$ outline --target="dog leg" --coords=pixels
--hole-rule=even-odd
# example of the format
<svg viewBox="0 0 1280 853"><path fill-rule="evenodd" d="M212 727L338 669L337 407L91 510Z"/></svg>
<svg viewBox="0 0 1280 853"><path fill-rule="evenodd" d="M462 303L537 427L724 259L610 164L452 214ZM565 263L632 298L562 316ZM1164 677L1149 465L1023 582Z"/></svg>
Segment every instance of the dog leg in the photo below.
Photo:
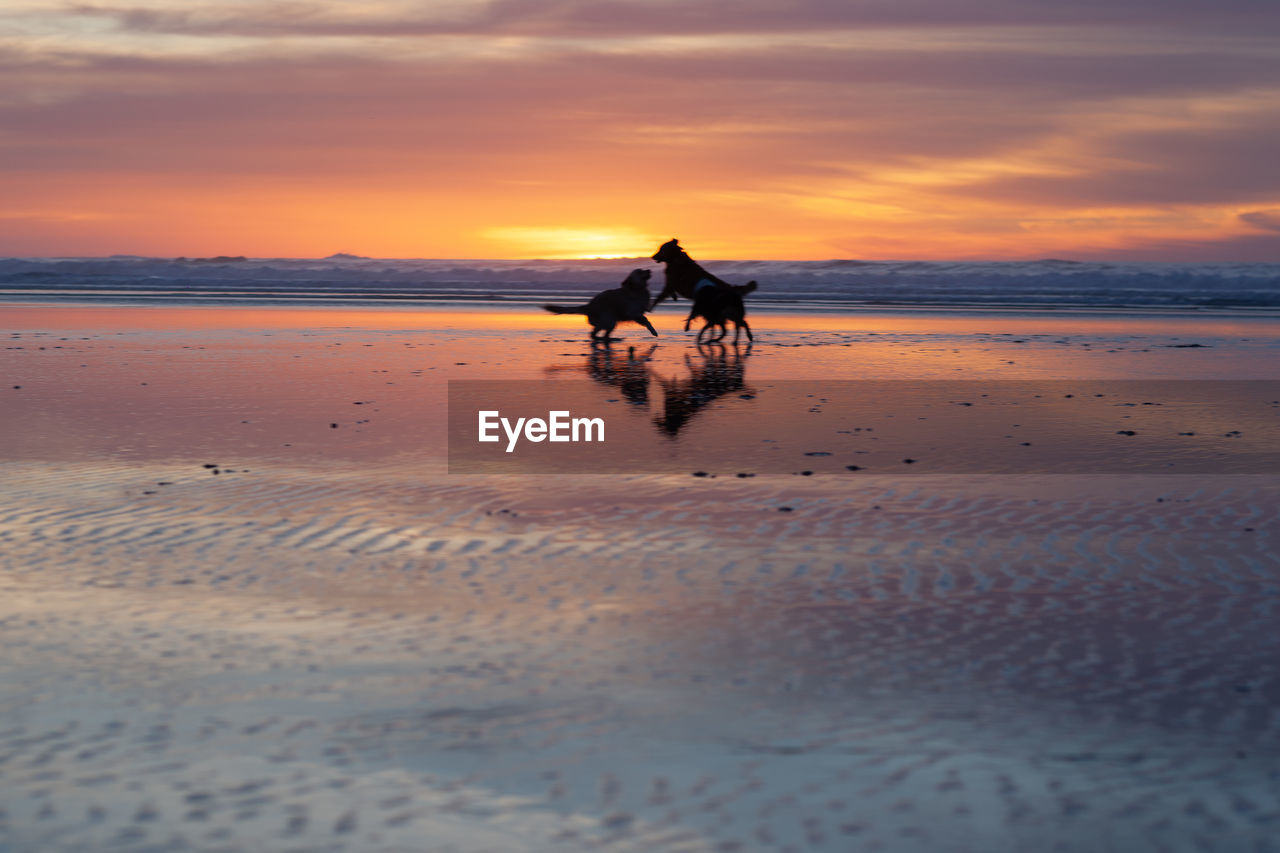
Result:
<svg viewBox="0 0 1280 853"><path fill-rule="evenodd" d="M645 328L654 336L659 336L649 320L643 316L636 318L636 322Z"/></svg>
<svg viewBox="0 0 1280 853"><path fill-rule="evenodd" d="M665 299L677 300L677 295L671 286L668 284L658 296L651 303L648 310L652 311L659 303Z"/></svg>

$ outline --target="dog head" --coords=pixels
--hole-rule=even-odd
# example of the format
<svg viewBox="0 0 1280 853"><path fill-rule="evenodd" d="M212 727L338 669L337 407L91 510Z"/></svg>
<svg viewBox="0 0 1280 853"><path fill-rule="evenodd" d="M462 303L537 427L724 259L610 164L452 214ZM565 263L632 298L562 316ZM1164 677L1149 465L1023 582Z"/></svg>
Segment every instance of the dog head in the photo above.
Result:
<svg viewBox="0 0 1280 853"><path fill-rule="evenodd" d="M677 239L672 239L662 245L656 253L652 256L652 260L658 262L665 263L679 259L689 257L679 245Z"/></svg>
<svg viewBox="0 0 1280 853"><path fill-rule="evenodd" d="M635 290L644 291L648 291L648 283L651 276L651 271L644 269L634 269L622 283L622 287Z"/></svg>

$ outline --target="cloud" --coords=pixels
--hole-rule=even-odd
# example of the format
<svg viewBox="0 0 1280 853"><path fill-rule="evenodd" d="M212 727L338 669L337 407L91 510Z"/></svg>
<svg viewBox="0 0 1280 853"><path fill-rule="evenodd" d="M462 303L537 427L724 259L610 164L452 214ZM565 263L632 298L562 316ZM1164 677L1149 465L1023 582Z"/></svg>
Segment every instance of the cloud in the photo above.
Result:
<svg viewBox="0 0 1280 853"><path fill-rule="evenodd" d="M1280 235L1264 234L1230 236L1216 236L1195 240L1162 240L1157 238L1135 241L1132 245L1116 248L1103 248L1083 247L1078 253L1079 257L1102 260L1171 262L1275 263L1280 259Z"/></svg>
<svg viewBox="0 0 1280 853"><path fill-rule="evenodd" d="M1226 4L1204 0L1060 0L1054 3L1028 3L1017 0L868 0L854 4L840 0L702 0L696 4L678 0L455 0L451 2L307 2L303 0L251 3L154 0L124 4L82 3L67 7L63 15L111 21L120 28L141 32L222 35L389 35L460 34L574 37L610 37L644 35L717 35L751 33L775 34L809 30L888 28L917 30L966 27L1075 27L1084 21L1103 30L1119 27L1149 33L1159 31L1256 36L1280 32L1271 0L1234 0Z"/></svg>
<svg viewBox="0 0 1280 853"><path fill-rule="evenodd" d="M171 187L170 210L201 188L295 198L392 197L397 211L474 201L475 220L457 224L514 246L517 235L492 230L505 223L520 223L524 241L596 234L594 223L666 234L676 218L712 211L725 246L732 227L759 246L799 237L819 246L918 246L923 232L940 252L979 234L989 247L1025 234L1030 221L1047 254L1075 235L1132 229L1124 241L1182 240L1186 229L1240 216L1245 225L1280 202L1270 149L1280 129L1280 66L1273 62L1280 23L1270 3L1242 0L1229 6L1184 0L1034 4L1004 0L906 0L861 2L513 0L234 3L211 0L137 0L0 11L0 22L21 34L0 47L0 178L26 193L9 201L17 209L46 209L38 188L58 185L65 210L99 209L100 197L77 199L78 185ZM1161 210L1185 207L1209 212L1167 219ZM344 206L335 201L329 214L341 224Z"/></svg>
<svg viewBox="0 0 1280 853"><path fill-rule="evenodd" d="M1280 208L1252 211L1238 215L1239 220L1262 230L1280 232Z"/></svg>
<svg viewBox="0 0 1280 853"><path fill-rule="evenodd" d="M33 209L6 209L0 208L0 220L58 223L100 220L112 218L110 215L91 211L49 210Z"/></svg>
<svg viewBox="0 0 1280 853"><path fill-rule="evenodd" d="M1055 203L1074 206L1171 205L1265 203L1280 197L1280 176L1270 164L1274 159L1274 141L1280 133L1280 112L1262 109L1231 117L1197 116L1184 101L1174 101L1146 116L1135 115L1131 123L1149 122L1151 129L1109 128L1105 123L1076 139L1077 150L1069 157L1087 167L1074 174L1000 176L954 190L1010 203ZM1170 114L1183 113L1171 122Z"/></svg>

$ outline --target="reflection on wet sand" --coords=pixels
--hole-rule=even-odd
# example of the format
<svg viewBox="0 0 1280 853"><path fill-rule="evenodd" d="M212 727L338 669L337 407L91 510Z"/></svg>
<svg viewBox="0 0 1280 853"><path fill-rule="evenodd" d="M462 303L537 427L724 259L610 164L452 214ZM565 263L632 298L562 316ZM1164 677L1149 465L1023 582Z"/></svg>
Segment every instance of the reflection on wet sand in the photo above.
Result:
<svg viewBox="0 0 1280 853"><path fill-rule="evenodd" d="M525 453L501 457L530 473L643 472L694 473L690 466L713 475L733 472L803 474L894 473L1256 473L1280 470L1280 430L1274 418L1280 407L1280 383L1264 380L873 380L760 380L748 387L744 371L752 349L706 344L656 355L656 345L641 353L631 346L625 356L606 347L592 347L583 363L548 365L545 373L590 377L576 391L570 382L537 383L483 380L471 389L472 400L459 388L456 404L483 408L520 407L528 413L565 408L571 399L604 417L620 389L628 403L652 412L646 423L635 418L610 420L611 446L557 454L545 445L529 445ZM459 462L468 459L471 418L463 417L450 445Z"/></svg>
<svg viewBox="0 0 1280 853"><path fill-rule="evenodd" d="M728 394L739 392L754 395L754 391L745 385L745 366L752 349L750 343L742 350L736 344L730 349L720 344L704 344L699 346L697 358L686 353L683 360L688 371L686 376L676 376L666 379L658 376L658 382L662 386L664 406L662 414L654 418L654 423L660 432L673 438L703 409L715 400Z"/></svg>
<svg viewBox="0 0 1280 853"><path fill-rule="evenodd" d="M649 379L651 370L649 363L658 345L653 343L641 354L637 354L637 347L629 347L626 357L619 357L612 347L592 342L585 364L566 365L560 364L549 365L544 369L547 374L564 373L584 373L593 380L607 386L620 390L627 402L636 405L647 406Z"/></svg>
<svg viewBox="0 0 1280 853"><path fill-rule="evenodd" d="M664 378L651 364L658 344L651 345L642 352L632 345L624 357L607 345L591 344L584 364L552 364L543 369L546 374L585 374L593 381L620 391L627 403L648 408L650 403L649 388L651 378L661 387L662 410L652 421L659 433L674 439L699 412L716 400L729 394L740 393L746 399L754 399L758 391L745 385L745 366L753 345L742 348L715 343L697 344L696 353L684 352L682 363L684 370Z"/></svg>

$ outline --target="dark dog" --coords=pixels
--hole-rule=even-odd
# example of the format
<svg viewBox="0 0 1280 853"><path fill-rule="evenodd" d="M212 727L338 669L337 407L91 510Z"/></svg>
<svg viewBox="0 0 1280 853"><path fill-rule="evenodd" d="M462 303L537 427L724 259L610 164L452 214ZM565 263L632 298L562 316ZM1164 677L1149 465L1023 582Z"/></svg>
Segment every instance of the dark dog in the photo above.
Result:
<svg viewBox="0 0 1280 853"><path fill-rule="evenodd" d="M647 329L652 335L657 336L657 332L644 315L649 308L650 293L648 284L651 274L649 270L637 269L631 272L623 282L621 287L602 292L585 305L573 307L553 305L543 305L544 309L557 314L585 314L592 328L591 341L614 341L609 335L620 322L635 322ZM603 337L598 336L603 331Z"/></svg>
<svg viewBox="0 0 1280 853"><path fill-rule="evenodd" d="M695 292L702 286L712 286L738 293L739 297L757 288L755 281L739 286L732 285L708 272L689 256L679 245L675 238L661 246L657 252L652 256L653 260L665 264L665 287L651 305L650 310L665 298L673 299L678 295L693 300Z"/></svg>
<svg viewBox="0 0 1280 853"><path fill-rule="evenodd" d="M754 291L757 287L756 281L752 281L741 287L719 287L709 284L703 284L696 289L693 296L693 305L683 327L687 332L694 317L703 317L707 322L697 335L697 343L703 343L703 336L715 326L719 326L719 335L707 335L707 344L721 341L727 335L727 323L732 321L735 326L734 346L738 343L740 333L745 329L749 342L754 342L753 334L745 318L744 294Z"/></svg>

